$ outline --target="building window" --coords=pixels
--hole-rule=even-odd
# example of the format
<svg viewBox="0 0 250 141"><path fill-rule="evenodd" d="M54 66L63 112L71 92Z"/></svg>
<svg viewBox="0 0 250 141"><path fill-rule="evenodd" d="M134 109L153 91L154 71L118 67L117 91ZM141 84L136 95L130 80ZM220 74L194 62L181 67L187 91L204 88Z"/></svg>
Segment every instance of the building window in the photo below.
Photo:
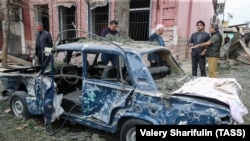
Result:
<svg viewBox="0 0 250 141"><path fill-rule="evenodd" d="M130 2L129 19L129 34L130 38L135 39L133 40L143 41L148 40L149 30L149 25L150 7L150 0L133 0Z"/></svg>
<svg viewBox="0 0 250 141"><path fill-rule="evenodd" d="M102 30L107 27L108 27L109 13L109 4L105 5L107 6L99 7L97 7L91 11L92 13L92 21L93 25L91 29L92 30L91 32L96 34L97 35L101 35Z"/></svg>
<svg viewBox="0 0 250 141"><path fill-rule="evenodd" d="M49 10L48 5L37 5L39 6L35 6L36 12L35 11L35 16L36 22L42 22L43 24L44 29L49 32Z"/></svg>
<svg viewBox="0 0 250 141"><path fill-rule="evenodd" d="M59 17L59 29L60 33L64 32L61 37L64 39L67 38L72 38L76 37L76 31L72 29L76 29L77 28L76 25L76 15L75 17L76 8L74 3L71 3L71 6L66 5L65 7L62 3L60 6L58 6L59 13L58 11ZM63 32L67 30L69 30L71 31Z"/></svg>

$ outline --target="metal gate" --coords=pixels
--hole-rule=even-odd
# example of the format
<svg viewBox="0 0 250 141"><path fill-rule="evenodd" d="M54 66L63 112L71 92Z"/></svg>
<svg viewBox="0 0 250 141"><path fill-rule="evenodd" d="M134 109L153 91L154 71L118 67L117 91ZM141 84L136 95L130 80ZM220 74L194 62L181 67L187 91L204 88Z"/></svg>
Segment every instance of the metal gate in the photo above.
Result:
<svg viewBox="0 0 250 141"><path fill-rule="evenodd" d="M142 41L148 40L149 30L149 26L150 8L150 0L131 0L130 4L129 17L129 37L135 40Z"/></svg>
<svg viewBox="0 0 250 141"><path fill-rule="evenodd" d="M59 28L60 32L62 32L66 30L73 29L77 28L76 27L76 19L75 12L76 10L75 3L69 3L71 4L70 8L68 5L64 6L64 3L61 3L59 7L58 5L59 15ZM67 38L71 38L76 37L76 32L74 31L69 31L67 32L63 32L65 33L61 36L59 36L63 39Z"/></svg>
<svg viewBox="0 0 250 141"><path fill-rule="evenodd" d="M106 28L107 26L108 28L109 14L109 4L105 5L107 6L99 7L97 7L91 11L92 13L92 22L93 24L91 28L92 32L98 35L101 35L102 29Z"/></svg>
<svg viewBox="0 0 250 141"><path fill-rule="evenodd" d="M128 25L129 31L129 37L134 40L141 41L143 41L148 40L149 32L149 26L150 12L150 8L151 0L132 0L130 1L129 18L129 27ZM105 6L101 7L97 7L90 12L92 13L91 20L92 24L90 25L92 26L91 28L92 32L98 35L101 35L101 30L107 27L108 27L109 17L109 4L108 4Z"/></svg>

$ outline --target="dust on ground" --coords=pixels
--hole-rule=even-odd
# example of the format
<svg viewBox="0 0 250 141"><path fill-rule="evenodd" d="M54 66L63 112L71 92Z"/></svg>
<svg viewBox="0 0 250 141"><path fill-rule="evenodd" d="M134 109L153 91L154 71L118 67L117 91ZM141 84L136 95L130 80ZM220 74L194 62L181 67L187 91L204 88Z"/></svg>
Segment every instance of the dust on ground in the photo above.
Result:
<svg viewBox="0 0 250 141"><path fill-rule="evenodd" d="M24 119L15 117L14 115L10 113L9 104L9 99L4 99L0 97L1 101L0 102L0 140L33 141L45 140L58 141L65 141L69 140L80 141L119 141L119 135L115 134L108 133L77 124L74 124L70 122L66 122L62 129L58 131L55 135L51 136L46 133L43 118L42 116L33 117L28 119ZM241 84L243 93L242 94L241 99L243 103L249 111L250 107L250 87L249 83L250 77L250 65L245 64L230 60L220 60L220 64L218 70L220 78L235 78ZM187 74L191 76L191 62L189 58L184 61L178 61L180 65ZM58 120L53 125L55 129L59 129L64 124L64 120ZM243 117L244 121L243 125L244 124L250 124L250 114L248 114Z"/></svg>

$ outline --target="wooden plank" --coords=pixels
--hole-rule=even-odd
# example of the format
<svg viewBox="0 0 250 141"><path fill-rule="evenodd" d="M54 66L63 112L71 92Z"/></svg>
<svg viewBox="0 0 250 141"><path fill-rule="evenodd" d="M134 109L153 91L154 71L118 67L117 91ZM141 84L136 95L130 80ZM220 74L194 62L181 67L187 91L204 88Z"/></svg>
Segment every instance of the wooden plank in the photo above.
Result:
<svg viewBox="0 0 250 141"><path fill-rule="evenodd" d="M247 58L241 55L242 56L239 56L235 59L239 61L250 65L250 63L249 58Z"/></svg>
<svg viewBox="0 0 250 141"><path fill-rule="evenodd" d="M12 62L20 64L24 66L31 66L31 62L26 61L22 59L15 57L11 55L7 55L8 59L8 61L9 59L11 63ZM2 52L0 52L0 56L2 56Z"/></svg>
<svg viewBox="0 0 250 141"><path fill-rule="evenodd" d="M241 53L242 52L236 52L241 55L236 58L237 60L247 64L250 64L250 49L246 47L245 43L243 43L243 41L239 39L238 41L243 49L245 51Z"/></svg>
<svg viewBox="0 0 250 141"><path fill-rule="evenodd" d="M247 46L246 48L245 42L244 44L242 40L239 40L240 43L243 48L248 55L250 56L250 50Z"/></svg>

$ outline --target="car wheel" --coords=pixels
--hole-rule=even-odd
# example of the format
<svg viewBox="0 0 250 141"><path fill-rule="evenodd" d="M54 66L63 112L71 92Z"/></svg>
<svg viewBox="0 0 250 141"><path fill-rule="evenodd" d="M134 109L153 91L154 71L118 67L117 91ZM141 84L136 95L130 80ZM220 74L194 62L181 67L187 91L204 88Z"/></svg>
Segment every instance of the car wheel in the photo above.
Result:
<svg viewBox="0 0 250 141"><path fill-rule="evenodd" d="M10 108L12 112L15 116L20 117L28 118L30 115L29 111L28 110L28 106L26 101L27 93L22 91L16 91L18 92L14 92L11 97L10 102Z"/></svg>
<svg viewBox="0 0 250 141"><path fill-rule="evenodd" d="M130 119L126 121L122 126L120 134L120 141L136 141L136 125L149 125L151 124L147 122L142 120L136 119Z"/></svg>

